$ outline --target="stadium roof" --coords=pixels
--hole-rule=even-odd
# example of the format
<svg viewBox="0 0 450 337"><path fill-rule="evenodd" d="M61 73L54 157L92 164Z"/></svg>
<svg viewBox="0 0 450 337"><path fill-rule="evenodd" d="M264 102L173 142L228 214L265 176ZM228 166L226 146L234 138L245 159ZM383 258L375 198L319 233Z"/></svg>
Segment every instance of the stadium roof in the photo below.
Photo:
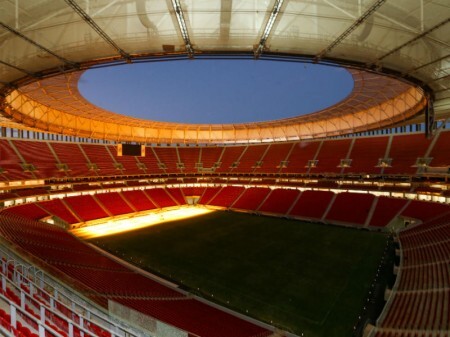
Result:
<svg viewBox="0 0 450 337"><path fill-rule="evenodd" d="M205 0L120 0L75 0L9 0L0 2L0 88L4 96L0 125L116 140L168 142L222 142L300 139L336 135L363 130L415 122L412 118L422 111L430 96L438 116L444 118L450 115L450 5L447 0L398 0L356 1L318 0L314 1L274 0L259 1ZM217 125L158 123L113 114L95 107L84 100L78 92L77 81L82 71L89 68L124 63L179 58L203 58L244 57L337 64L347 67L355 79L355 89L349 99L316 114L273 122Z"/></svg>

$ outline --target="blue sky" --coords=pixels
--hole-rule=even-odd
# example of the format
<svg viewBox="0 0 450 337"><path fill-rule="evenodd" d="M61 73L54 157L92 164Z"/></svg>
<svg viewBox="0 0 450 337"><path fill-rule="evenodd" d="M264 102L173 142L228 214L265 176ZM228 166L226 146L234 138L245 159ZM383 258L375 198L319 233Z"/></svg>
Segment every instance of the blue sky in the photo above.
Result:
<svg viewBox="0 0 450 337"><path fill-rule="evenodd" d="M343 68L295 62L285 62L258 60L179 60L171 61L131 64L89 70L82 75L79 84L80 92L90 101L96 105L118 113L151 120L188 123L240 123L271 120L292 117L317 111L340 101L350 93L353 86L351 75Z"/></svg>

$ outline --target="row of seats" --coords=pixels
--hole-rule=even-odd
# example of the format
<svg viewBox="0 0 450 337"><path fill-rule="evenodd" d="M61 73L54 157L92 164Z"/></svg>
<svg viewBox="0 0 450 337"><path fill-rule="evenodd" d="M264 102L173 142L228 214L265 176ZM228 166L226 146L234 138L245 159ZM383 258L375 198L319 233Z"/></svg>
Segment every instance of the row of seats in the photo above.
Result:
<svg viewBox="0 0 450 337"><path fill-rule="evenodd" d="M444 131L439 133L435 142L425 139L423 134L394 135L365 138L300 142L276 144L242 145L217 147L146 147L146 157L119 157L114 146L101 144L65 143L11 139L0 139L0 174L3 180L18 180L39 178L86 177L128 175L179 173L253 173L372 174L415 175L419 169L416 165L418 158L429 158L431 167L450 167L448 144L450 140L450 132ZM378 161L385 158L384 164Z"/></svg>
<svg viewBox="0 0 450 337"><path fill-rule="evenodd" d="M398 279L385 312L380 319L370 337L413 336L444 336L450 329L450 213L439 214L425 223L405 230L398 234L402 255Z"/></svg>
<svg viewBox="0 0 450 337"><path fill-rule="evenodd" d="M33 293L25 283L29 284L30 280L22 274L23 269L16 269L13 264L9 264L7 269L21 276L16 279L13 274L9 274L7 282L11 282L13 285L11 289L8 285L5 291L0 290L0 292L18 308L22 308L23 311L16 309L15 326L13 326L11 316L9 312L10 306L5 306L8 312L0 308L0 321L2 326L16 337L34 337L38 336L39 327L37 322L44 323L45 335L49 337L58 336L68 337L70 335L69 330L69 321L73 322L79 325L83 324L85 329L83 332L77 326L73 326L73 337L92 337L96 336L105 337L111 337L111 333L105 329L90 321L84 317L82 322L79 314L85 314L84 308L78 313L61 302L53 298L53 310L50 301L50 295L43 289L33 285ZM45 309L45 322L43 319L41 309L42 305ZM23 297L16 294L18 291L26 293ZM6 259L2 258L2 263L6 263ZM57 333L49 331L49 328ZM92 334L85 332L90 330Z"/></svg>
<svg viewBox="0 0 450 337"><path fill-rule="evenodd" d="M58 217L70 224L138 211L151 210L157 208L172 207L186 204L186 196L194 196L199 193L199 204L222 207L228 209L244 210L328 222L338 224L348 224L358 226L383 227L390 223L396 216L401 215L405 217L426 221L441 213L448 211L449 205L422 201L391 198L383 196L379 197L366 193L353 193L345 192L336 194L330 191L308 190L301 192L295 189L272 189L260 187L245 188L241 186L222 186L224 187L192 188L159 188L143 190L116 192L70 197L61 200L41 201L34 204L25 204L9 208L15 213L37 220L53 215Z"/></svg>

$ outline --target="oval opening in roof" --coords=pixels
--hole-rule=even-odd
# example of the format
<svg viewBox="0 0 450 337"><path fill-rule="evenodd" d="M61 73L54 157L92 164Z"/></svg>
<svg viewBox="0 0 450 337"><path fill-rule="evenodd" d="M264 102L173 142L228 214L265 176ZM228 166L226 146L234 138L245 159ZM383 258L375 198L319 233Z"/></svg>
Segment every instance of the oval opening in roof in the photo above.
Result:
<svg viewBox="0 0 450 337"><path fill-rule="evenodd" d="M84 72L79 82L79 89L82 95L92 103L106 110L133 117L164 122L199 124L232 124L278 120L307 114L319 111L340 102L350 94L353 88L353 78L346 68L307 63L267 61L262 60L179 60L170 62L159 62L139 63L93 69Z"/></svg>

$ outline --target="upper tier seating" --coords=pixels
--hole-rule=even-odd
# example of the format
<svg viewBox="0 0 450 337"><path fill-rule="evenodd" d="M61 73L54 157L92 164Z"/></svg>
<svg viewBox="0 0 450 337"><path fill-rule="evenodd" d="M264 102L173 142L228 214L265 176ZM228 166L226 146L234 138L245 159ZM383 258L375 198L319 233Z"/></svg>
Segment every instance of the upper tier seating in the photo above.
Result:
<svg viewBox="0 0 450 337"><path fill-rule="evenodd" d="M240 159L239 158L239 163L237 167L233 169L233 172L245 173L252 172L262 172L261 167L262 159L265 153L268 148L268 145L252 145L254 146L247 145L245 149Z"/></svg>
<svg viewBox="0 0 450 337"><path fill-rule="evenodd" d="M16 148L24 159L26 163L32 163L35 169L34 174L37 178L60 177L66 176L66 173L57 169L58 160L53 154L49 146L49 142L42 142L19 140L14 140L13 143Z"/></svg>
<svg viewBox="0 0 450 337"><path fill-rule="evenodd" d="M68 168L68 175L74 177L93 176L97 176L96 170L90 170L88 166L88 160L85 154L83 153L79 144L67 143L63 143L51 142L50 145L53 149L59 159L61 164L66 164Z"/></svg>
<svg viewBox="0 0 450 337"><path fill-rule="evenodd" d="M320 143L319 141L312 142L305 142L304 141L300 142L294 143L293 148L287 160L288 160L287 167L281 172L286 173L306 173L309 169L307 165L309 160L313 160L318 150Z"/></svg>
<svg viewBox="0 0 450 337"><path fill-rule="evenodd" d="M197 147L179 147L178 150L180 161L183 165L183 172L188 173L194 173L198 172L198 167L200 156L200 149Z"/></svg>
<svg viewBox="0 0 450 337"><path fill-rule="evenodd" d="M235 163L238 163L239 159L246 148L247 147L241 146L232 146L228 147L224 147L224 148L220 162L220 166L214 171L221 173L219 172L228 172L232 170Z"/></svg>
<svg viewBox="0 0 450 337"><path fill-rule="evenodd" d="M202 164L202 171L206 172L211 170L216 167L225 148L221 147L217 146L218 147L205 147L201 148L201 156L200 161Z"/></svg>
<svg viewBox="0 0 450 337"><path fill-rule="evenodd" d="M82 149L86 155L90 163L97 165L97 173L101 176L118 175L122 174L121 170L117 169L114 165L116 163L108 150L107 146L103 145L93 144L81 144Z"/></svg>
<svg viewBox="0 0 450 337"><path fill-rule="evenodd" d="M311 168L310 173L316 174L317 173L340 173L342 169L340 166L341 162L341 159L347 159L347 155L349 151L351 143L351 139L344 139L342 140L324 141L319 151L317 158L317 167Z"/></svg>
<svg viewBox="0 0 450 337"><path fill-rule="evenodd" d="M145 153L146 153L145 157L139 157L138 160L139 163L144 165L145 169L143 171L148 174L157 174L164 173L164 171L160 168L158 158L156 157L154 152L151 147L146 147L146 149Z"/></svg>
<svg viewBox="0 0 450 337"><path fill-rule="evenodd" d="M141 169L140 170L137 164L138 164L137 157L133 156L117 156L117 147L115 146L107 146L107 148L111 154L112 154L114 159L117 163L122 164L123 170L122 168L122 173L126 175L144 174L146 172Z"/></svg>
<svg viewBox="0 0 450 337"><path fill-rule="evenodd" d="M450 139L450 132L446 131L447 132L441 132L438 134L438 138L431 151L429 157L433 158L430 164L431 167L450 167L450 157L448 153L449 149Z"/></svg>
<svg viewBox="0 0 450 337"><path fill-rule="evenodd" d="M425 157L426 152L431 142L431 140L425 138L425 134L412 134L410 135L397 135L392 138L392 142L388 157L388 158L392 158L392 167L388 167L384 168L384 173L389 174L407 174L412 175L417 171L416 162L418 157Z"/></svg>
<svg viewBox="0 0 450 337"><path fill-rule="evenodd" d="M159 169L157 173L165 172L170 173L179 173L181 172L178 167L178 163L180 163L178 155L177 148L173 147L155 147L153 149L155 154L159 161Z"/></svg>
<svg viewBox="0 0 450 337"><path fill-rule="evenodd" d="M381 137L356 138L350 153L349 158L351 161L350 167L344 169L344 173L380 174L382 168L377 167L379 159L385 157L387 147L389 139L386 135Z"/></svg>
<svg viewBox="0 0 450 337"><path fill-rule="evenodd" d="M111 145L84 143L67 143L37 140L0 139L0 178L7 180L98 176L137 175L148 174L152 175L167 174L227 173L312 174L364 174L413 175L424 169L416 166L418 158L427 158L431 161L429 167L448 167L449 148L446 144L450 138L450 131L442 131L437 134L437 142L425 139L423 134L404 134L385 136L308 141L302 141L283 143L222 146L201 146L197 147L179 146L146 146L146 157L118 157L116 147ZM381 164L380 159L386 161Z"/></svg>
<svg viewBox="0 0 450 337"><path fill-rule="evenodd" d="M10 143L5 139L0 139L0 173L8 180L16 180L33 179L34 177L33 173L29 171L25 172L24 171L21 165L23 162L18 156L14 149L12 148Z"/></svg>
<svg viewBox="0 0 450 337"><path fill-rule="evenodd" d="M260 171L268 173L272 173L283 172L283 170L286 165L287 158L293 146L292 142L285 144L273 144L269 145L269 148L265 154L262 160L262 165Z"/></svg>

